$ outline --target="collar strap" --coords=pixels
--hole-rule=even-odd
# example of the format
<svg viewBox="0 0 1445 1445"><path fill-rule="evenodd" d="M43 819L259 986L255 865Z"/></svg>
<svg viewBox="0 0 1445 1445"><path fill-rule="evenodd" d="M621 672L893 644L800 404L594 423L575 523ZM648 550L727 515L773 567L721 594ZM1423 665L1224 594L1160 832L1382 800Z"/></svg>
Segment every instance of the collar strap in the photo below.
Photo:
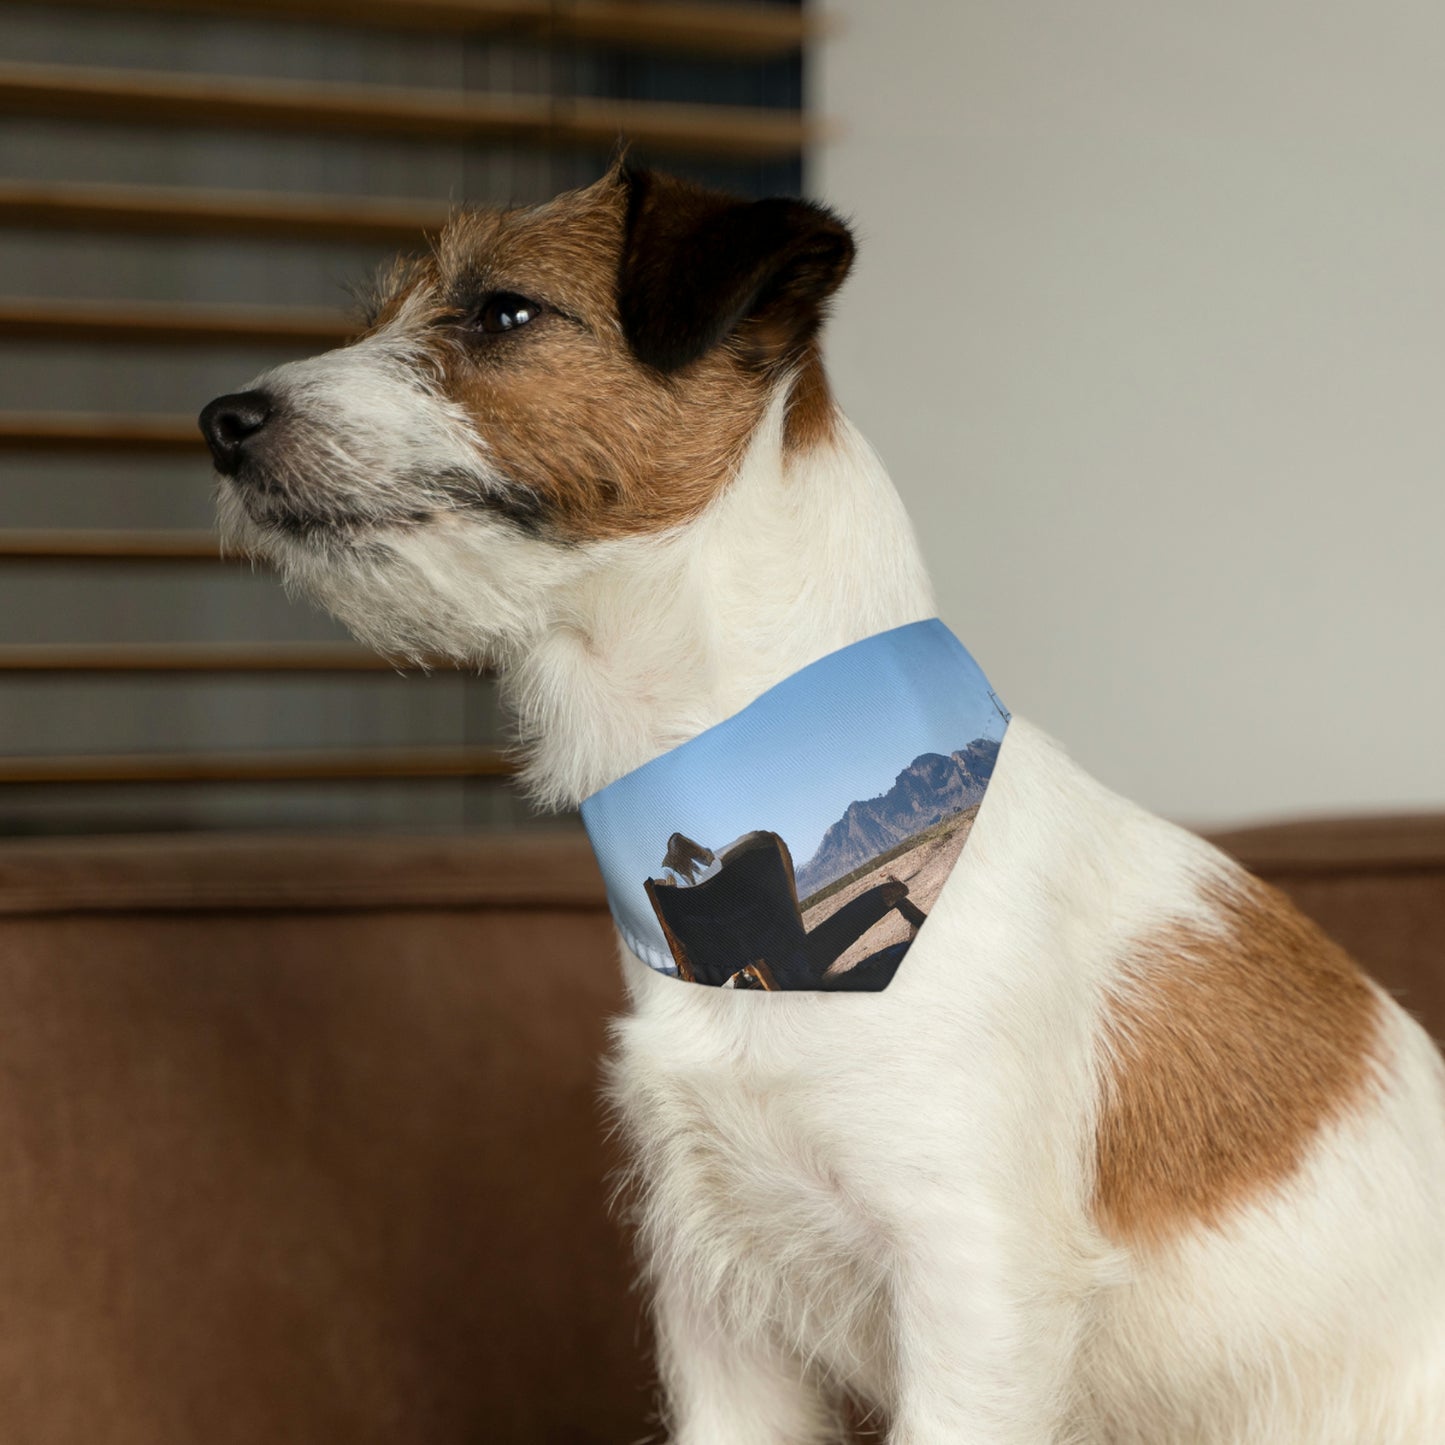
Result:
<svg viewBox="0 0 1445 1445"><path fill-rule="evenodd" d="M874 991L887 987L963 849L986 793L1009 714L966 649L940 621L933 618L874 635L815 661L759 696L740 712L610 784L581 803L582 818L602 871L613 917L629 949L657 971L698 984L763 990Z"/></svg>

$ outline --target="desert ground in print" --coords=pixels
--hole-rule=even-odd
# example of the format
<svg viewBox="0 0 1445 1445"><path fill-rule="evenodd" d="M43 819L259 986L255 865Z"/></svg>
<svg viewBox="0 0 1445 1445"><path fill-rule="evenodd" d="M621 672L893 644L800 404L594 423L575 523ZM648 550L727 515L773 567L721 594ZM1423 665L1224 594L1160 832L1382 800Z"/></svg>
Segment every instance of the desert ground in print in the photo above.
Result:
<svg viewBox="0 0 1445 1445"><path fill-rule="evenodd" d="M859 894L895 877L909 886L909 900L928 914L964 847L979 809L975 805L932 827L860 875L850 878L834 891L822 890L818 901L804 900L803 913L804 926L810 931ZM914 931L899 913L893 911L846 951L827 971L831 974L842 973L879 950L910 939Z"/></svg>

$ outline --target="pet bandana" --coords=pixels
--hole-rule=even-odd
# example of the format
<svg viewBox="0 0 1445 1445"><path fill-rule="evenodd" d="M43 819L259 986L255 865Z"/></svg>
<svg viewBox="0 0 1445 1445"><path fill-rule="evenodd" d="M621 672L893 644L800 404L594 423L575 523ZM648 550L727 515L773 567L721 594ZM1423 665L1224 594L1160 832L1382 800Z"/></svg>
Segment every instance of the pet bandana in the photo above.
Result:
<svg viewBox="0 0 1445 1445"><path fill-rule="evenodd" d="M768 690L738 713L605 787L581 803L582 818L602 871L614 920L632 951L660 972L705 985L771 990L874 991L887 987L960 855L985 794L1010 716L967 651L938 619L882 632L821 658Z"/></svg>

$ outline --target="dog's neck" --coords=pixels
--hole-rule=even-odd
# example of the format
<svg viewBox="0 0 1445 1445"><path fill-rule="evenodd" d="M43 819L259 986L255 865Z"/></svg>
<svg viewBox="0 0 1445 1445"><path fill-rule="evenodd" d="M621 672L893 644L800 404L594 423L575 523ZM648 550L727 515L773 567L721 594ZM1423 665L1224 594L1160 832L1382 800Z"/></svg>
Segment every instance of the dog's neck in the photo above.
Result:
<svg viewBox="0 0 1445 1445"><path fill-rule="evenodd" d="M670 535L597 545L594 565L554 597L547 628L504 670L504 689L518 721L526 755L525 781L541 803L568 807L633 769L730 716L768 688L823 655L877 632L934 615L932 592L908 518L878 458L858 432L840 415L829 439L798 453L784 446L781 397L760 426L734 480L701 517Z"/></svg>

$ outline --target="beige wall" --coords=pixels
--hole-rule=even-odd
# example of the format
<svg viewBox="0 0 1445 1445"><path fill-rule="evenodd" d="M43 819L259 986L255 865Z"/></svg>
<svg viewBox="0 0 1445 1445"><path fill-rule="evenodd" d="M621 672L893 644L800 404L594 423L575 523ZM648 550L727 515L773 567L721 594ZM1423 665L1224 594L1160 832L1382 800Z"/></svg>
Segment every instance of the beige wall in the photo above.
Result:
<svg viewBox="0 0 1445 1445"><path fill-rule="evenodd" d="M1031 0L829 0L843 28L814 69L814 102L847 131L813 166L809 188L854 218L863 253L829 332L834 381L846 407L882 452L912 510L938 582L941 613L974 651L1011 707L1055 733L1096 776L1161 812L1192 822L1219 822L1316 811L1445 807L1445 82L1445 10L1431 4L1138 3Z"/></svg>

